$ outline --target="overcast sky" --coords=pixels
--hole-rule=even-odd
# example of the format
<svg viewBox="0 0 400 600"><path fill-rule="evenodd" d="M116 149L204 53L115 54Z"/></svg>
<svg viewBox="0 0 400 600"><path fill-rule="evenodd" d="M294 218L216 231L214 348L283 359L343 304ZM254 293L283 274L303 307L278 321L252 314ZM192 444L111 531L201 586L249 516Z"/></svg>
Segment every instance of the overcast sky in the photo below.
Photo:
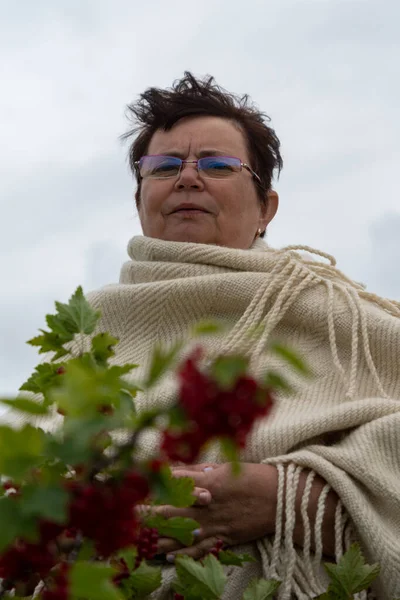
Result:
<svg viewBox="0 0 400 600"><path fill-rule="evenodd" d="M37 351L24 343L45 326L44 314L54 311L54 300L66 301L80 283L86 291L117 281L129 238L142 232L133 204L134 185L126 163L127 146L119 143L119 136L128 128L124 107L149 86L168 87L188 69L198 76L212 74L220 85L236 93L247 93L270 118L281 141L285 167L275 187L280 196L280 210L269 228L268 241L275 248L290 244L310 245L335 255L340 269L382 296L400 299L400 210L399 149L400 127L399 38L400 4L397 0L225 0L211 2L111 0L0 0L0 260L2 279L0 301L0 395L14 394L38 362Z"/></svg>

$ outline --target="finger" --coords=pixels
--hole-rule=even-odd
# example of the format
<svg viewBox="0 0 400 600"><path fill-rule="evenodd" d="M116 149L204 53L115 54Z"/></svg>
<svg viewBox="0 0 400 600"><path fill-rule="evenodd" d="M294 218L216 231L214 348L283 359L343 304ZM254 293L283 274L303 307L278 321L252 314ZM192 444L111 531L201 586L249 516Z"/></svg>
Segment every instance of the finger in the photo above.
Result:
<svg viewBox="0 0 400 600"><path fill-rule="evenodd" d="M157 554L167 554L184 548L183 544L172 538L160 537L157 543Z"/></svg>
<svg viewBox="0 0 400 600"><path fill-rule="evenodd" d="M171 467L172 472L181 470L194 472L203 471L206 469L213 469L219 466L215 463L211 463L207 462L208 463L202 463L190 465L184 464Z"/></svg>
<svg viewBox="0 0 400 600"><path fill-rule="evenodd" d="M176 556L187 556L191 557L196 560L199 560L205 557L215 545L220 538L213 536L200 541L196 544L189 547L174 551L169 552L166 557L166 560L171 563L175 562Z"/></svg>
<svg viewBox="0 0 400 600"><path fill-rule="evenodd" d="M159 515L167 519L177 516L197 520L196 517L203 508L194 508L190 507L182 508L176 507L169 505L162 505L158 506L152 506L152 514Z"/></svg>
<svg viewBox="0 0 400 600"><path fill-rule="evenodd" d="M207 473L205 473L202 471L191 471L187 469L180 469L178 470L172 470L172 474L174 478L187 477L192 478L196 486L201 487L207 489L206 480Z"/></svg>
<svg viewBox="0 0 400 600"><path fill-rule="evenodd" d="M195 505L206 506L210 504L212 500L212 498L211 494L208 489L203 488L195 487L192 493L196 498L196 500Z"/></svg>

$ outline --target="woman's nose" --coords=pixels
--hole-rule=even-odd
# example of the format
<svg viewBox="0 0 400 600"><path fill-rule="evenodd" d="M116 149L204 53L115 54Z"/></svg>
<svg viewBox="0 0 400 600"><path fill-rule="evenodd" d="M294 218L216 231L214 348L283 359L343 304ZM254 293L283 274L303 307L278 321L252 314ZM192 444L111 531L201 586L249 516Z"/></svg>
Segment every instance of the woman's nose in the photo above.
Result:
<svg viewBox="0 0 400 600"><path fill-rule="evenodd" d="M186 188L204 189L204 184L198 172L196 164L183 164L179 175L174 186L178 189Z"/></svg>

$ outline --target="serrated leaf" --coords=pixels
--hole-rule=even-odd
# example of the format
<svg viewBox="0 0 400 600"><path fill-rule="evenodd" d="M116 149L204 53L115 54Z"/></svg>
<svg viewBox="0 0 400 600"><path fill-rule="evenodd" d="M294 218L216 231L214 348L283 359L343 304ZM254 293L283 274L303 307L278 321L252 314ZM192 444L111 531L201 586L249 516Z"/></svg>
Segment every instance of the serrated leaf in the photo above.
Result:
<svg viewBox="0 0 400 600"><path fill-rule="evenodd" d="M152 496L154 504L161 505L159 504L170 505L177 507L187 507L193 505L196 499L192 492L194 489L194 479L187 477L173 477L170 469L167 465L163 465L158 474L154 474L152 492Z"/></svg>
<svg viewBox="0 0 400 600"><path fill-rule="evenodd" d="M216 320L204 320L197 323L194 327L191 334L195 337L204 335L217 334L222 333L227 330L226 324Z"/></svg>
<svg viewBox="0 0 400 600"><path fill-rule="evenodd" d="M48 414L48 409L42 404L28 399L22 398L16 398L14 399L0 399L0 402L10 407L15 410L29 414L34 415L44 415Z"/></svg>
<svg viewBox="0 0 400 600"><path fill-rule="evenodd" d="M131 591L136 592L134 598L141 598L146 597L158 588L161 584L162 579L161 572L161 568L148 565L145 561L142 561L138 567L132 572L127 582Z"/></svg>
<svg viewBox="0 0 400 600"><path fill-rule="evenodd" d="M58 334L63 341L64 339L64 343L73 339L74 331L70 331L66 326L62 318L57 314L53 315L48 313L45 318L46 322L48 326L51 330L53 334Z"/></svg>
<svg viewBox="0 0 400 600"><path fill-rule="evenodd" d="M179 517L172 517L168 519L165 518L160 515L153 515L145 519L146 525L148 527L157 529L160 537L167 537L175 539L187 546L191 545L194 539L193 532L196 529L200 527L199 523L191 518Z"/></svg>
<svg viewBox="0 0 400 600"><path fill-rule="evenodd" d="M292 367L301 374L305 376L311 376L311 372L309 368L304 361L297 353L286 346L281 344L277 342L273 342L269 344L270 350L279 356Z"/></svg>
<svg viewBox="0 0 400 600"><path fill-rule="evenodd" d="M218 553L218 559L222 565L230 566L228 565L237 566L242 566L246 562L257 562L255 558L250 555L246 553L241 555L233 552L229 550L223 550Z"/></svg>
<svg viewBox="0 0 400 600"><path fill-rule="evenodd" d="M98 412L101 405L118 407L121 399L121 390L126 389L126 384L121 378L138 365L126 364L122 366L115 365L109 368L98 367L89 353L82 356L69 361L66 372L63 376L63 386L49 392L50 399L68 415L72 417L88 416Z"/></svg>
<svg viewBox="0 0 400 600"><path fill-rule="evenodd" d="M231 389L239 378L247 373L249 361L246 357L240 356L231 356L220 356L215 359L210 368L211 374L222 389Z"/></svg>
<svg viewBox="0 0 400 600"><path fill-rule="evenodd" d="M205 600L218 600L223 592L227 578L220 563L213 555L210 554L204 559L203 564L187 556L178 556L175 561L176 570L179 582L188 593Z"/></svg>
<svg viewBox="0 0 400 600"><path fill-rule="evenodd" d="M249 585L246 589L243 595L243 600L268 600L272 599L280 586L281 582L276 580L254 579Z"/></svg>
<svg viewBox="0 0 400 600"><path fill-rule="evenodd" d="M71 297L68 304L57 302L55 302L59 317L67 331L74 334L78 333L89 334L93 333L97 322L101 316L101 312L93 309L87 301L83 293L82 287L79 285L75 292Z"/></svg>
<svg viewBox="0 0 400 600"><path fill-rule="evenodd" d="M108 359L115 355L114 346L119 343L119 339L112 336L107 332L102 332L97 335L92 339L91 344L91 351L93 355L96 362L101 366L107 366Z"/></svg>
<svg viewBox="0 0 400 600"><path fill-rule="evenodd" d="M178 342L172 348L164 350L159 346L156 346L153 351L148 375L145 382L145 387L149 388L155 385L167 371L172 368L182 347L182 343Z"/></svg>
<svg viewBox="0 0 400 600"><path fill-rule="evenodd" d="M57 360L57 358L60 358L70 353L62 346L73 339L73 335L72 334L67 338L62 337L60 334L52 332L48 332L42 329L39 329L43 335L35 337L27 341L27 344L34 346L40 346L39 354L46 353L54 350L57 354L51 360Z"/></svg>
<svg viewBox="0 0 400 600"><path fill-rule="evenodd" d="M63 364L55 364L46 362L35 367L35 370L29 378L19 389L21 391L30 391L34 393L41 393L45 395L47 391L53 387L61 385L62 377L57 372L58 368L66 366Z"/></svg>
<svg viewBox="0 0 400 600"><path fill-rule="evenodd" d="M34 428L30 425L27 425L19 430L6 426L0 426L0 473L10 477L18 481L31 469L39 464L44 457L44 443L45 439L42 430Z"/></svg>
<svg viewBox="0 0 400 600"><path fill-rule="evenodd" d="M83 598L93 600L123 600L123 596L116 586L112 583L111 579L116 573L115 569L101 563L75 562L72 566L68 577L70 586L70 595L75 600L82 600Z"/></svg>
<svg viewBox="0 0 400 600"><path fill-rule="evenodd" d="M340 593L350 595L357 593L368 588L379 574L380 570L379 564L370 565L366 564L359 545L360 544L354 543L341 558L338 564L324 563L324 567L331 579L331 582L328 588L328 592Z"/></svg>
<svg viewBox="0 0 400 600"><path fill-rule="evenodd" d="M20 503L20 510L23 517L33 517L47 519L62 524L67 522L67 506L69 498L69 494L62 488L58 486L48 486L42 487L34 485L27 485L22 488Z"/></svg>

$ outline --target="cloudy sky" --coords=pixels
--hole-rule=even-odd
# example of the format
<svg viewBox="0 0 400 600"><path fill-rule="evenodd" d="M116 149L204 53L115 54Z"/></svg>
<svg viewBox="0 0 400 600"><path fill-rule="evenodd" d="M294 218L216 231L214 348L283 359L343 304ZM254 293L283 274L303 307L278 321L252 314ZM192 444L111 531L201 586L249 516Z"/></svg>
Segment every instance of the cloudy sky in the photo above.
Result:
<svg viewBox="0 0 400 600"><path fill-rule="evenodd" d="M0 0L0 205L0 258L2 281L0 300L0 395L14 394L38 361L37 351L24 343L45 325L44 315L54 310L54 300L66 301L80 283L86 291L117 281L129 238L142 232L133 204L134 185L126 163L127 146L121 144L118 137L128 128L124 107L149 86L168 87L188 69L198 76L213 74L220 85L236 93L247 93L272 119L272 124L281 140L285 166L275 187L280 195L280 209L269 229L268 240L275 248L290 244L310 245L336 255L340 269L382 296L400 299L400 182L398 174L400 126L399 39L400 3L396 0L225 0L192 3L177 0L55 0Z"/></svg>

